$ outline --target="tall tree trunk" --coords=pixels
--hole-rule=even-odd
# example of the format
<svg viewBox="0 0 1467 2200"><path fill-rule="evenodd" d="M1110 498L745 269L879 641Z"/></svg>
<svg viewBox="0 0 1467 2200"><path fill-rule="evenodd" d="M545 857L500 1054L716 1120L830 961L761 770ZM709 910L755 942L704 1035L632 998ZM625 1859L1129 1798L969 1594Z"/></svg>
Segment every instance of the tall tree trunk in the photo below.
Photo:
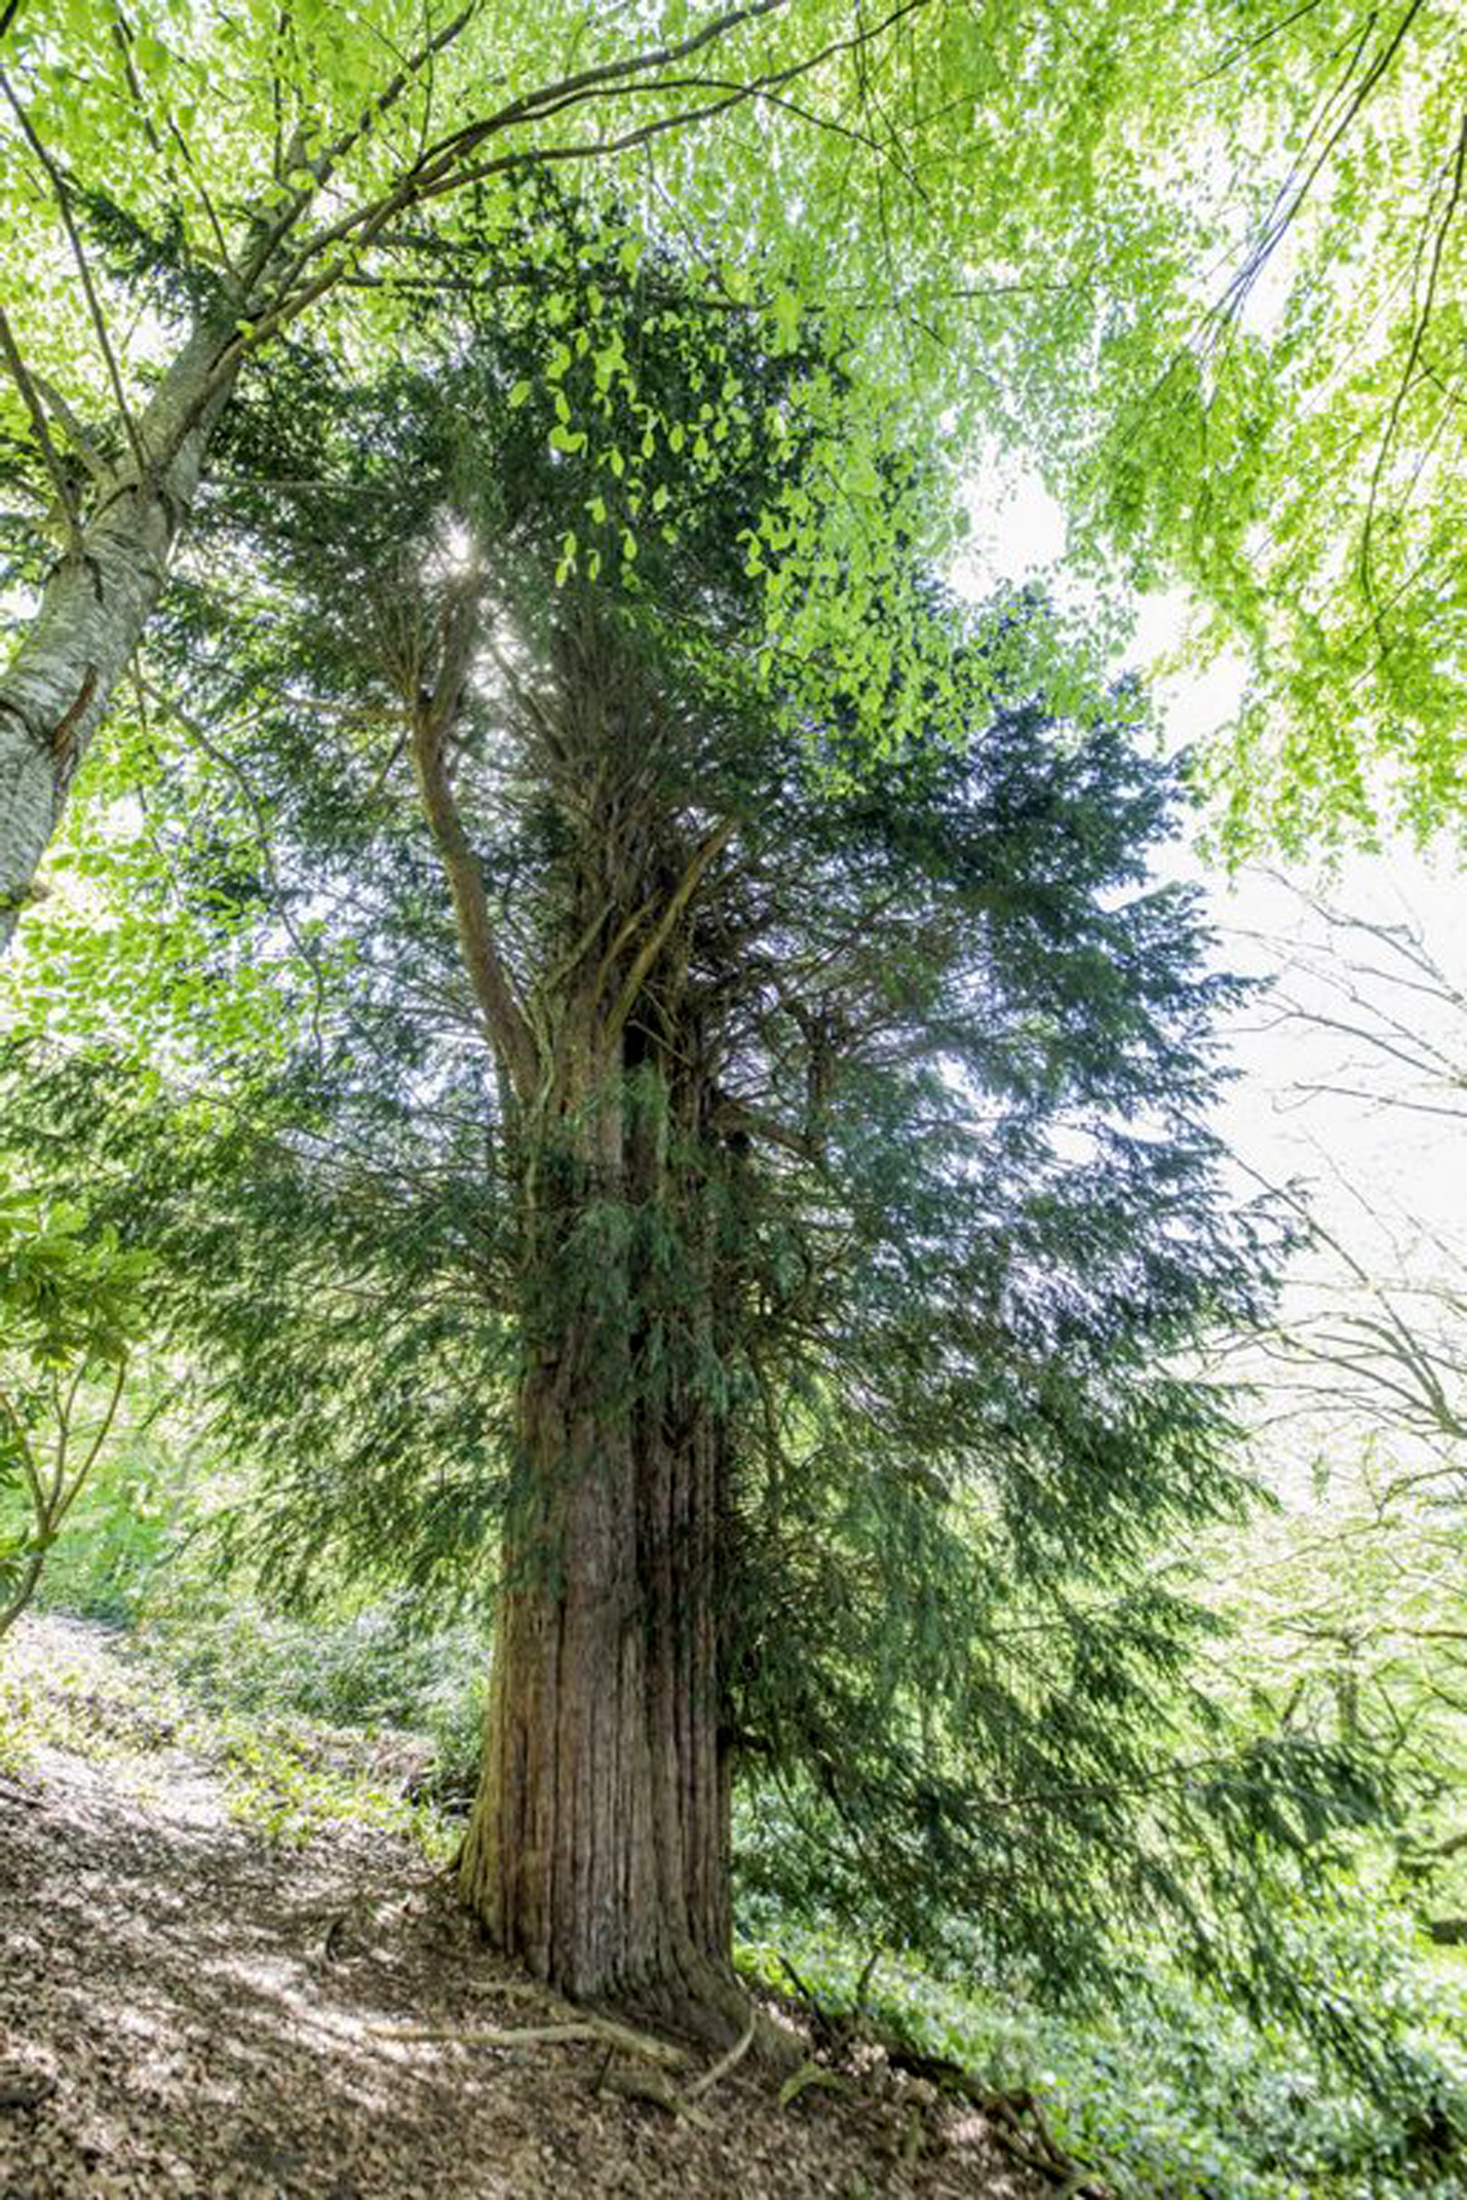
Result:
<svg viewBox="0 0 1467 2200"><path fill-rule="evenodd" d="M635 2002L705 2029L727 2031L737 2003L728 1971L729 1803L721 1770L711 1557L712 1451L708 1443L640 1448L567 1393L552 1368L527 1373L520 1402L525 1465L556 1491L554 1527L534 1549L521 1532L510 1542L497 1629L484 1762L461 1867L463 1895L501 1949L574 1996Z"/></svg>
<svg viewBox="0 0 1467 2200"><path fill-rule="evenodd" d="M603 1088L594 1107L596 1158L561 1171L555 1250L527 1300L518 1425L523 1496L508 1526L482 1773L461 1863L461 1892L499 1947L573 1996L632 2003L719 2039L736 2032L745 2009L730 1972L729 1798L720 1745L717 1584L720 1442L711 1411L650 1388L639 1362L642 1279L629 1271L625 1232L612 1231L603 1253L578 1225L650 1187L629 1181L620 1104Z"/></svg>
<svg viewBox="0 0 1467 2200"><path fill-rule="evenodd" d="M152 462L143 476L131 460L97 488L79 539L51 571L34 621L0 682L0 952L9 945L20 910L33 895L36 872L62 813L67 791L165 584L170 552L195 497L211 434L230 393L233 375L211 380L224 338L203 322L196 327L161 381L139 422L139 437Z"/></svg>

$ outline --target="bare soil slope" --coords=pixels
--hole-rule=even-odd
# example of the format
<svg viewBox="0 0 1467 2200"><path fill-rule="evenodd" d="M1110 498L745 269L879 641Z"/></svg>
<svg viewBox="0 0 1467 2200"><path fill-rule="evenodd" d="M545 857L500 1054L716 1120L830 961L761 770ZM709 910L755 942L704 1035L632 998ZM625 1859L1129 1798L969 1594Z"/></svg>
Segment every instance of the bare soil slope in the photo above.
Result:
<svg viewBox="0 0 1467 2200"><path fill-rule="evenodd" d="M1054 2187L1022 2181L976 2116L939 2128L895 2083L884 2099L848 2099L814 2088L782 2110L770 2083L741 2068L720 2081L693 2122L614 2090L637 2066L595 2042L501 2048L383 2038L383 2029L525 2027L575 2015L495 1962L468 1933L443 1889L403 1835L340 1822L321 1825L303 1845L284 1845L232 1816L230 1779L199 1723L139 1684L96 1629L41 1618L16 1630L0 1665L0 2200L234 2200L567 2200L705 2195L723 2200L919 2195L943 2200L1027 2200Z"/></svg>

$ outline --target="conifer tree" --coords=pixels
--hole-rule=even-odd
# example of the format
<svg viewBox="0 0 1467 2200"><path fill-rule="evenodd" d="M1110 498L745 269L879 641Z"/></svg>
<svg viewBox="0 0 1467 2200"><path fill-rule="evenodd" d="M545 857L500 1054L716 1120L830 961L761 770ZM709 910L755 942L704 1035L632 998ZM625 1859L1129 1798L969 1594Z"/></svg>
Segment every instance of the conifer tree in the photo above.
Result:
<svg viewBox="0 0 1467 2200"><path fill-rule="evenodd" d="M1217 1083L1211 1024L1232 986L1209 970L1193 898L1146 875L1177 798L1172 771L1140 753L1136 695L1075 676L1065 708L1033 694L1027 664L1056 654L1041 604L966 613L910 561L857 604L888 636L899 747L874 757L836 663L769 654L757 524L777 477L796 512L833 492L806 464L812 388L826 417L847 395L838 355L727 333L658 344L655 298L680 272L651 253L614 290L642 387L692 398L712 379L747 393L694 468L650 453L633 489L602 458L631 432L591 355L566 360L567 399L602 435L556 437L556 398L521 372L534 328L496 297L427 364L345 391L305 353L282 365L267 412L235 416L230 493L218 498L141 677L150 711L136 770L149 850L130 891L171 911L198 960L110 1010L141 1025L168 1075L131 1081L90 1058L24 1074L33 1136L76 1154L176 1272L178 1317L214 1359L234 1436L271 1462L278 1551L336 1545L365 1570L429 1579L501 1530L491 1705L460 1887L499 1945L571 1993L639 1998L691 2022L729 2025L731 1785L744 1766L806 1797L889 1918L920 1884L1056 1945L1104 1899L1167 1902L1199 1931L1196 1873L1157 1830L1186 1819L1191 1865L1240 1829L1305 1830L1317 1800L1299 1765L1179 1769L1144 1734L1183 1660L1190 1615L1154 1564L1158 1539L1242 1505L1225 1404L1184 1363L1202 1327L1248 1319L1265 1284L1262 1236L1225 1201L1205 1109ZM898 507L908 484L892 465L865 488ZM1047 1624L1014 1649L1015 1597ZM253 985L267 1013L218 1014ZM613 288L586 234L585 280Z"/></svg>

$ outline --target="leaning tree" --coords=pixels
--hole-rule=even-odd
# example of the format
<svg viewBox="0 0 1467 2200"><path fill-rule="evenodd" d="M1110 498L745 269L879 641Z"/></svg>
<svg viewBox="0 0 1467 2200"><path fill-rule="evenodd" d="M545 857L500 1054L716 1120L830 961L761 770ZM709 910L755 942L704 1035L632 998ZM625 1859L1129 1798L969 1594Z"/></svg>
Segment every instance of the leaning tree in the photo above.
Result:
<svg viewBox="0 0 1467 2200"><path fill-rule="evenodd" d="M1038 461L1142 582L1179 574L1217 615L1213 637L1247 645L1261 686L1222 770L1237 835L1368 829L1383 767L1420 830L1457 817L1461 806L1460 326L1464 191L1463 36L1457 8L1413 0L1358 16L1343 0L1219 13L1203 0L1156 12L1109 0L1075 21L1024 1L898 0L870 11L810 0L612 11L590 4L292 0L280 8L143 0L5 0L0 9L0 572L13 647L0 674L0 947L9 941L80 766L148 626L238 396L306 319L356 361L391 358L410 342L418 308L448 284L466 229L512 227L515 191L529 174L599 176L667 234L719 234L724 261L699 311L736 315L780 341L808 315L839 324L856 343L884 449L939 445L962 468L990 436ZM567 330L550 308L576 270L545 268L542 374L553 381L564 340L598 336L595 311ZM691 442L725 402L715 387L690 418L649 415L643 433Z"/></svg>
<svg viewBox="0 0 1467 2200"><path fill-rule="evenodd" d="M696 414L700 386L738 389L692 465L654 448L634 472L601 463L636 426L589 346L548 389L524 371L540 330L490 293L430 367L347 390L302 352L231 431L233 469L140 669L129 806L113 813L131 965L59 910L43 985L83 941L112 1054L26 1064L10 1108L59 1169L80 1164L175 1270L174 1313L214 1361L233 1434L271 1461L276 1556L334 1541L362 1569L430 1576L500 1522L495 1641L483 1770L459 1869L464 1897L503 1947L575 1994L618 1994L728 2022L731 1782L742 1765L807 1798L890 1917L920 1882L1018 1932L1056 1940L1100 1898L1163 1902L1201 1931L1190 1867L1243 1821L1280 1830L1315 1807L1303 1762L1179 1765L1156 1752L1156 1709L1184 1662L1189 1610L1155 1560L1157 1535L1240 1506L1225 1405L1183 1362L1200 1326L1249 1316L1266 1262L1258 1231L1226 1207L1208 1127L1214 1013L1225 999L1187 891L1148 882L1145 853L1173 813L1175 778L1136 747L1137 696L1074 675L1066 714L1032 699L1029 668L1058 654L1042 605L1020 599L978 617L949 601L899 541L910 482L889 462L863 489L895 515L883 594L852 591L850 653L782 650L765 619L773 495L818 514L829 418L853 394L826 339L773 350L737 323L689 344L682 315L659 338L655 299L685 277L654 252L611 283L586 237L582 257L654 403ZM864 706L882 648L902 743L875 755ZM114 1042L130 1025L145 1063L119 1070Z"/></svg>
<svg viewBox="0 0 1467 2200"><path fill-rule="evenodd" d="M975 387L928 309L952 287L955 253L1012 251L1014 176L1033 176L1033 217L1053 249L1078 258L1091 146L1073 122L1094 104L1095 86L1051 47L1043 102L1053 128L1039 132L1022 21L976 41L964 0L898 0L867 13L825 0L766 0L614 11L580 0L484 7L474 0L291 1L278 9L138 0L5 0L0 12L0 461L7 505L0 555L13 647L0 671L0 947L8 943L80 766L148 627L237 401L306 320L356 362L388 360L410 345L419 309L452 283L463 239L513 231L517 195L528 177L594 176L667 234L719 234L723 253L704 297L683 296L681 311L738 317L783 342L808 312L860 331L887 441L899 448ZM554 303L576 288L576 264L549 259L535 272L545 340L533 370L553 382L562 340L596 339L614 379L625 379L581 287L582 318L567 328ZM718 383L689 417L645 413L637 439L690 444L728 403ZM1003 115L1003 192L991 191L992 163L966 161L973 99Z"/></svg>

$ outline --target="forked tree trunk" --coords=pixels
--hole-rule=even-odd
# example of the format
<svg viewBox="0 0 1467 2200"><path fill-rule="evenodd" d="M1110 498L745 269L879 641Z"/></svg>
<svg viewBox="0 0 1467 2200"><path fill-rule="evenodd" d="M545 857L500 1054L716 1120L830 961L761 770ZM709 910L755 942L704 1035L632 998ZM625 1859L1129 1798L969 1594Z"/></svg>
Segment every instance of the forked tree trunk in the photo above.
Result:
<svg viewBox="0 0 1467 2200"><path fill-rule="evenodd" d="M136 649L166 580L170 551L195 497L211 433L230 394L232 376L212 379L222 340L216 331L200 324L165 374L139 423L140 440L157 461L141 481L134 465L119 467L114 481L96 487L92 517L45 584L39 609L18 651L0 679L0 952L8 945L21 910L34 893L36 873L60 819L70 782Z"/></svg>

